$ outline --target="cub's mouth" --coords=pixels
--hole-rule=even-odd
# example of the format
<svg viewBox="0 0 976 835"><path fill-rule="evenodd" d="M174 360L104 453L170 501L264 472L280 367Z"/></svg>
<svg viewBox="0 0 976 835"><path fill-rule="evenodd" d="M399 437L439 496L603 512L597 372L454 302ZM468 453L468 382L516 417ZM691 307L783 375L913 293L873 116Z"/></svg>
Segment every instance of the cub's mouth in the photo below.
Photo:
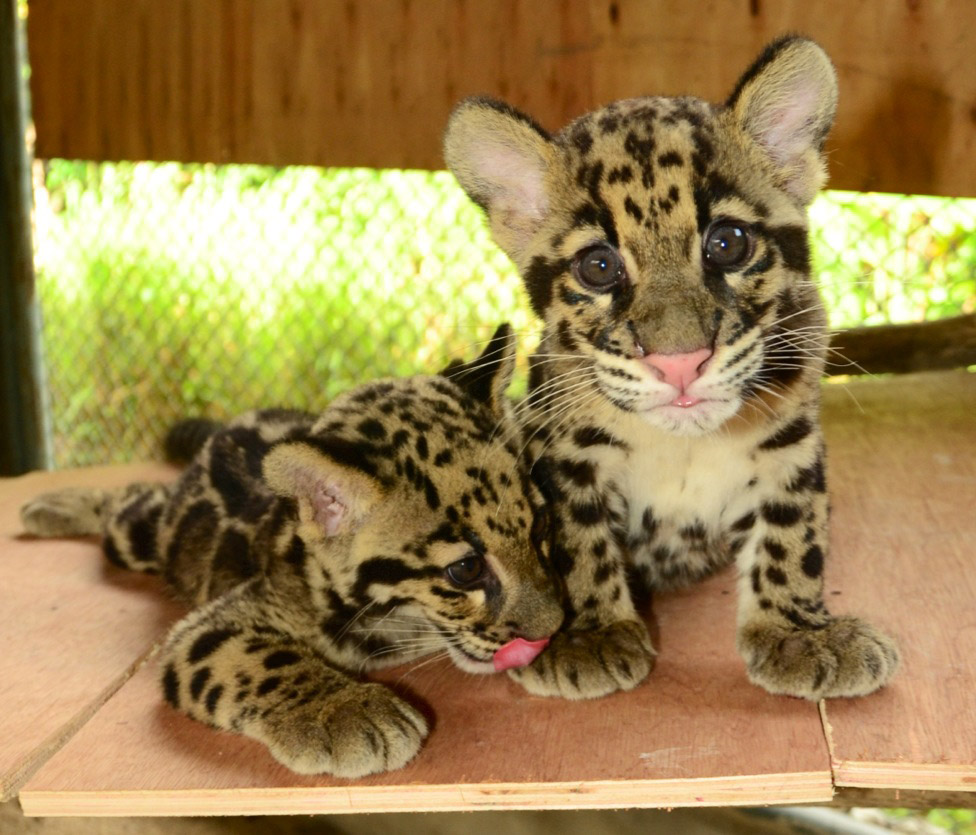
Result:
<svg viewBox="0 0 976 835"><path fill-rule="evenodd" d="M447 648L449 656L455 665L466 672L478 674L487 674L496 672L492 659L492 656L482 657L454 644L449 644Z"/></svg>
<svg viewBox="0 0 976 835"><path fill-rule="evenodd" d="M455 664L465 671L476 673L492 673L514 668L528 666L545 648L549 642L549 638L531 641L516 637L499 648L486 660L456 645L450 645L447 650Z"/></svg>

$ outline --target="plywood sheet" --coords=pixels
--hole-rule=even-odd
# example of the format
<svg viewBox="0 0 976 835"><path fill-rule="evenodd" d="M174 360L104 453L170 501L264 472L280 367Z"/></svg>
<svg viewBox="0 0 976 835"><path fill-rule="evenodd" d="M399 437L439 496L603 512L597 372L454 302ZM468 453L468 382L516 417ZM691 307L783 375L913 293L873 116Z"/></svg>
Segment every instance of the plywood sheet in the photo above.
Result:
<svg viewBox="0 0 976 835"><path fill-rule="evenodd" d="M880 381L858 380L841 389L828 386L827 399L831 417L827 425L833 517L833 557L826 570L829 587L843 594L833 600L846 611L862 613L888 628L898 639L903 657L902 670L888 689L862 700L830 700L823 711L831 745L836 785L881 788L976 791L976 375L959 372L897 376Z"/></svg>
<svg viewBox="0 0 976 835"><path fill-rule="evenodd" d="M749 684L734 648L733 577L727 573L692 591L659 600L654 616L661 659L648 682L633 692L583 704L533 698L504 676L474 677L460 673L445 662L386 675L435 711L437 724L420 757L401 771L353 782L295 776L276 764L260 745L243 738L206 729L162 705L152 664L141 670L21 792L20 800L28 815L145 815L318 813L364 811L766 804L829 801L831 788L826 747L815 704L771 696Z"/></svg>
<svg viewBox="0 0 976 835"><path fill-rule="evenodd" d="M803 32L821 41L837 64L842 92L837 123L828 147L834 188L976 196L975 74L968 71L976 46L976 6L969 0L891 2L715 0L693 3L676 0L305 0L261 4L208 0L31 0L28 21L32 101L39 157L137 159L441 168L441 136L449 111L461 96L484 92L513 102L550 130L610 99L646 94L692 94L721 102L766 42L786 32Z"/></svg>
<svg viewBox="0 0 976 835"><path fill-rule="evenodd" d="M158 464L33 474L15 479L0 480L0 632L3 650L0 654L0 800L8 799L41 763L57 749L126 680L179 611L166 602L155 579L115 569L105 563L95 543L77 540L35 540L19 538L19 505L41 491L68 485L111 485L144 478L172 478L173 471Z"/></svg>

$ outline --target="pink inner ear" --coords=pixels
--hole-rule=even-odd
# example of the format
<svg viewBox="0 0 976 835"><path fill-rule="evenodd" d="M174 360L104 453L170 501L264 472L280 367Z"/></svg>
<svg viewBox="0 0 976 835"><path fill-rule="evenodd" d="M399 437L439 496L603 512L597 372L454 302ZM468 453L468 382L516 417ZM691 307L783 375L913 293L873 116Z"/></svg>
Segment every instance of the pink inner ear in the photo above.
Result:
<svg viewBox="0 0 976 835"><path fill-rule="evenodd" d="M310 497L315 521L321 526L327 536L333 536L337 534L346 512L346 508L332 491L323 485L319 484L311 492Z"/></svg>

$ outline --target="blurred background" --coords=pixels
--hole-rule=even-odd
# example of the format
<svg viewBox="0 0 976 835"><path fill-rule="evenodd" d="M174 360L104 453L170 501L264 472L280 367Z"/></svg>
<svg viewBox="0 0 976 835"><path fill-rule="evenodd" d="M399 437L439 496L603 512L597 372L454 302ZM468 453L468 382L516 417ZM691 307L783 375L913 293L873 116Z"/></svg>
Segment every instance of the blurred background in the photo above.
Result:
<svg viewBox="0 0 976 835"><path fill-rule="evenodd" d="M491 241L483 217L448 173L406 170L157 163L103 163L49 160L37 164L35 181L36 265L55 467L66 467L158 457L159 437L174 420L188 413L226 417L259 405L292 405L317 410L338 392L369 378L438 370L449 358L474 355L499 321L510 321L520 334L523 360L538 331L511 263ZM819 196L811 211L816 269L834 328L934 319L976 311L976 200L831 191Z"/></svg>

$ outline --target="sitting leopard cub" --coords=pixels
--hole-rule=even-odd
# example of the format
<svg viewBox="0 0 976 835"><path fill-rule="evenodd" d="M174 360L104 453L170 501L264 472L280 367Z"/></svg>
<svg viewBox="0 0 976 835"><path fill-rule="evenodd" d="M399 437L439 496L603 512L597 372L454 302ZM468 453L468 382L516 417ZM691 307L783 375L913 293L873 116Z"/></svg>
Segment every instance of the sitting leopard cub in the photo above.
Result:
<svg viewBox="0 0 976 835"><path fill-rule="evenodd" d="M821 146L833 120L838 90L833 66L821 48L805 38L784 38L771 45L741 78L724 106L693 98L645 97L616 102L579 118L554 136L503 103L481 98L464 100L452 114L445 137L445 158L464 190L486 211L494 237L519 268L533 308L544 321L543 339L531 365L526 434L535 440L536 470L545 474L555 517L554 563L567 582L571 605L565 628L531 666L514 672L535 693L581 698L634 687L650 670L649 641L635 611L627 580L662 590L697 580L734 561L739 574L737 642L751 679L769 691L811 698L864 695L887 683L898 665L895 643L863 619L830 614L823 601L823 569L828 548L824 444L818 416L827 340L825 312L811 275L806 209L825 179Z"/></svg>
<svg viewBox="0 0 976 835"><path fill-rule="evenodd" d="M382 684L358 681L357 673L443 651L464 671L486 673L528 664L562 623L563 608L541 549L544 517L508 425L509 406L504 396L514 368L514 339L505 325L475 362L450 366L443 374L369 383L337 398L320 417L280 410L251 413L212 434L174 485L138 484L114 491L70 489L40 496L21 509L26 531L43 537L102 533L105 555L116 565L160 574L181 599L197 607L173 627L162 654L162 692L172 705L197 720L258 739L282 763L296 772L354 777L401 767L416 754L429 729L421 713Z"/></svg>

